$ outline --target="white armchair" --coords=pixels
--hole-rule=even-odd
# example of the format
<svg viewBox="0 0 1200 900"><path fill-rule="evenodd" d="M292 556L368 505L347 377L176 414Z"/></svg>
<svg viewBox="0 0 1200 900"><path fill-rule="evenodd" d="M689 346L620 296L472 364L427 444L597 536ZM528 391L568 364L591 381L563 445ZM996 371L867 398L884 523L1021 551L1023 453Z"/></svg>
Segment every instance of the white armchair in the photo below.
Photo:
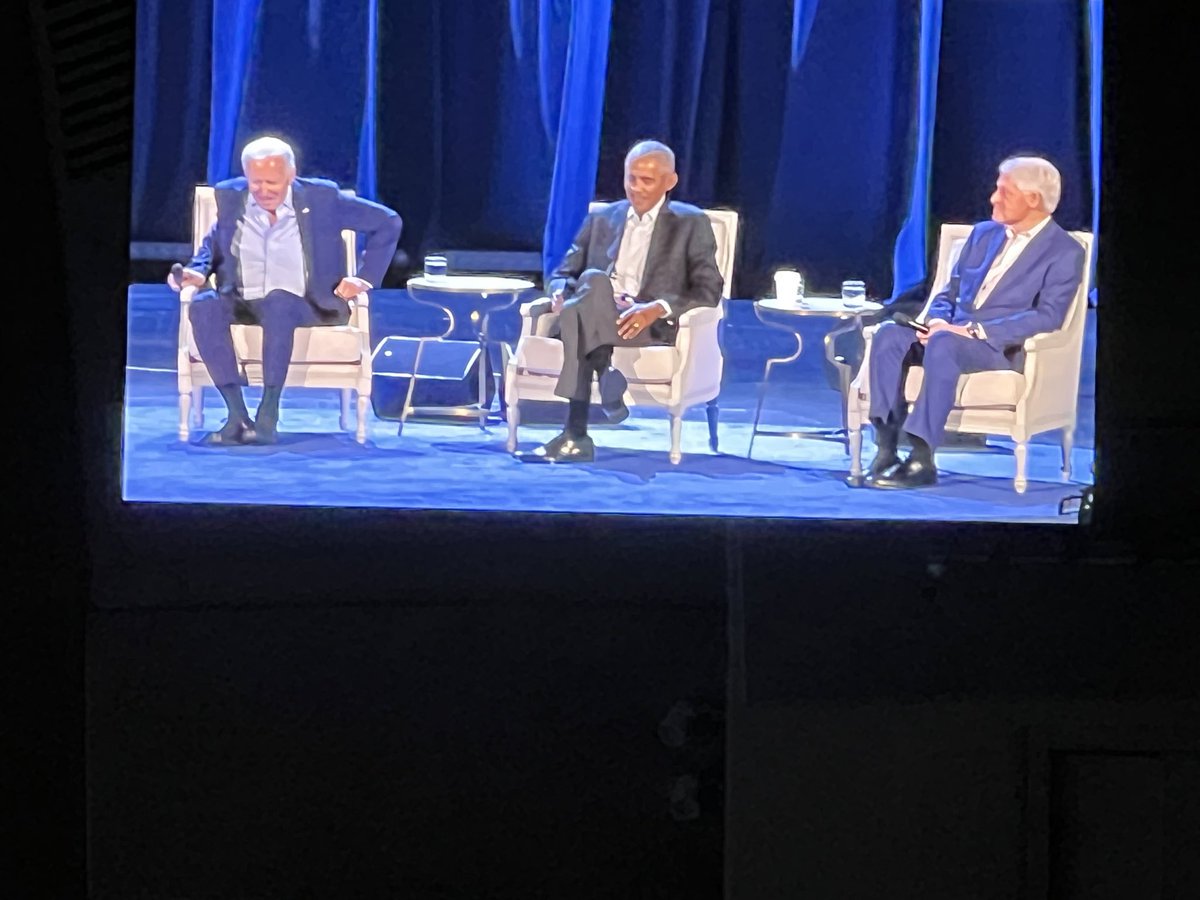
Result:
<svg viewBox="0 0 1200 900"><path fill-rule="evenodd" d="M1031 436L1058 428L1062 447L1062 478L1070 479L1070 460L1076 423L1083 340L1087 306L1087 278L1093 250L1093 235L1085 231L1070 234L1085 247L1084 275L1061 330L1035 335L1024 342L1026 357L1022 373L1008 370L973 373L959 377L955 404L946 425L948 431L1009 436L1015 443L1016 472L1013 484L1019 494L1027 488L1027 446ZM869 423L869 365L872 336L876 328L866 329L866 347L861 368L851 387L847 402L852 481L860 483L863 476L861 456L863 426ZM943 224L940 233L937 269L928 301L918 319L924 322L933 298L948 283L952 269L972 226L959 224ZM905 383L905 397L911 407L923 384L923 368L913 365Z"/></svg>
<svg viewBox="0 0 1200 900"><path fill-rule="evenodd" d="M351 393L357 392L357 419L355 436L358 443L364 443L372 380L369 316L369 294L363 293L352 302L350 319L347 325L296 328L294 348L285 386L339 388L341 392L340 428L348 430ZM195 287L186 287L180 293L180 313L177 352L179 403L179 439L187 441L191 427L204 427L203 389L214 385L194 341L189 314ZM236 324L231 327L236 357L250 385L262 385L262 330L260 326ZM194 249L198 249L216 219L215 195L212 186L196 186L192 220ZM356 234L349 229L340 233L345 247L346 272L353 275L357 268Z"/></svg>
<svg viewBox="0 0 1200 900"><path fill-rule="evenodd" d="M679 317L679 329L675 346L614 347L613 366L624 374L629 384L623 401L628 405L653 405L666 408L670 415L670 460L674 465L680 462L682 418L687 409L699 403L708 403L709 444L714 453L718 447L716 398L719 393L723 371L723 358L718 340L720 324L730 292L739 221L738 214L732 210L705 210L712 226L716 245L716 262L724 282L721 301L717 307L690 310ZM520 399L566 402L554 394L554 387L564 362L562 342L549 336L557 314L550 312L550 300L545 298L521 305L522 329L515 353L508 361L505 376L508 423L508 451L517 449ZM598 388L593 384L592 403L599 403ZM592 203L591 211L606 204Z"/></svg>

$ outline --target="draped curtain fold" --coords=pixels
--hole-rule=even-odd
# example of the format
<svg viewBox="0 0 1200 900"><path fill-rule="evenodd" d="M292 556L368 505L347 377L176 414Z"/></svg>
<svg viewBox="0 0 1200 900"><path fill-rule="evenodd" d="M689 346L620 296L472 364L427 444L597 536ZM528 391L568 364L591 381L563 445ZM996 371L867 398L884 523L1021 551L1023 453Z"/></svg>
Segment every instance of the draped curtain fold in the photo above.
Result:
<svg viewBox="0 0 1200 900"><path fill-rule="evenodd" d="M732 205L744 218L735 296L754 296L767 289L775 266L801 266L812 290L836 292L842 278L863 277L874 296L893 296L926 280L930 230L939 222L983 219L995 164L1009 152L1045 152L1064 173L1064 196L1056 217L1066 226L1099 228L1103 0L995 0L986 4L944 4L944 0L665 0L509 0L504 5L452 0L427 5L391 0L143 0L138 10L133 237L137 240L187 240L189 185L236 175L243 141L269 131L294 143L303 174L327 176L400 209L407 222L402 244L412 256L430 248L538 251L546 269L557 263L593 197L620 197L622 159L635 139L660 138L676 149L680 178L674 197L701 205Z"/></svg>
<svg viewBox="0 0 1200 900"><path fill-rule="evenodd" d="M919 99L911 152L912 164L907 215L896 241L893 257L893 299L926 281L928 253L927 240L929 234L929 191L932 168L932 153L942 26L942 0L922 0L919 36L917 93Z"/></svg>
<svg viewBox="0 0 1200 900"><path fill-rule="evenodd" d="M571 5L571 18L564 65L556 135L556 149L543 242L543 272L548 274L556 265L569 246L593 196L596 179L604 105L604 90L611 17L611 0L574 0Z"/></svg>
<svg viewBox="0 0 1200 900"><path fill-rule="evenodd" d="M1089 105L1090 123L1091 171L1092 193L1092 232L1098 240L1100 231L1101 161L1102 91L1103 67L1103 0L1088 0L1088 44L1090 60L1090 101ZM1097 302L1096 274L1097 254L1093 253L1089 276L1091 285L1090 298L1093 305Z"/></svg>

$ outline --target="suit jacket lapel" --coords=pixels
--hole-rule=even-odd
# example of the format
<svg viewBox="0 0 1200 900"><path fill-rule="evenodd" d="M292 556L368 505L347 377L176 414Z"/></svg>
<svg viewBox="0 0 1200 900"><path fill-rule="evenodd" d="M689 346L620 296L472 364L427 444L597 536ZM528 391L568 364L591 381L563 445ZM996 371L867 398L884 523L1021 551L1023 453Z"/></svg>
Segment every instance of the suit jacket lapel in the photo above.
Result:
<svg viewBox="0 0 1200 900"><path fill-rule="evenodd" d="M293 181L292 188L292 199L302 246L302 250L306 269L306 282L313 270L312 239L310 217L306 187L298 178Z"/></svg>
<svg viewBox="0 0 1200 900"><path fill-rule="evenodd" d="M656 221L647 253L642 276L640 293L644 294L647 283L653 273L658 270L659 260L670 245L677 219L671 210L668 201L661 207Z"/></svg>
<svg viewBox="0 0 1200 900"><path fill-rule="evenodd" d="M1035 266L1049 245L1047 233L1057 225L1052 221L1045 225L1039 233L1031 239L1030 243L1010 267L1000 278L992 290L992 296L996 295L1007 283L1011 284L1018 280L1025 271Z"/></svg>
<svg viewBox="0 0 1200 900"><path fill-rule="evenodd" d="M610 243L606 250L607 260L606 273L611 276L614 270L622 239L629 206L628 201L622 201L611 205L608 214L608 219L612 236Z"/></svg>

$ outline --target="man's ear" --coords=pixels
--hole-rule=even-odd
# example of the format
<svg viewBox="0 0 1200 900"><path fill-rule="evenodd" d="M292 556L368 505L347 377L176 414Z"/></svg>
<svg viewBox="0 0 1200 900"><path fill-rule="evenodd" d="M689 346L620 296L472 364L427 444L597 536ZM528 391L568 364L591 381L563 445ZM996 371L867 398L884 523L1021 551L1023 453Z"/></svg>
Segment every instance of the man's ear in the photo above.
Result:
<svg viewBox="0 0 1200 900"><path fill-rule="evenodd" d="M666 187L667 192L672 190L678 185L678 174L675 172L671 172L668 177L667 188Z"/></svg>

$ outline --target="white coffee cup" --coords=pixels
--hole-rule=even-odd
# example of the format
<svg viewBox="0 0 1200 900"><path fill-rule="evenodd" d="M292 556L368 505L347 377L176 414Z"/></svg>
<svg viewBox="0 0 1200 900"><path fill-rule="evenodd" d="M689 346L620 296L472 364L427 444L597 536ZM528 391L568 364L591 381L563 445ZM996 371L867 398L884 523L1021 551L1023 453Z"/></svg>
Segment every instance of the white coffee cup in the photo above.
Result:
<svg viewBox="0 0 1200 900"><path fill-rule="evenodd" d="M803 298L803 280L801 274L795 270L781 269L774 274L774 281L776 296L778 300L786 302L795 302Z"/></svg>

